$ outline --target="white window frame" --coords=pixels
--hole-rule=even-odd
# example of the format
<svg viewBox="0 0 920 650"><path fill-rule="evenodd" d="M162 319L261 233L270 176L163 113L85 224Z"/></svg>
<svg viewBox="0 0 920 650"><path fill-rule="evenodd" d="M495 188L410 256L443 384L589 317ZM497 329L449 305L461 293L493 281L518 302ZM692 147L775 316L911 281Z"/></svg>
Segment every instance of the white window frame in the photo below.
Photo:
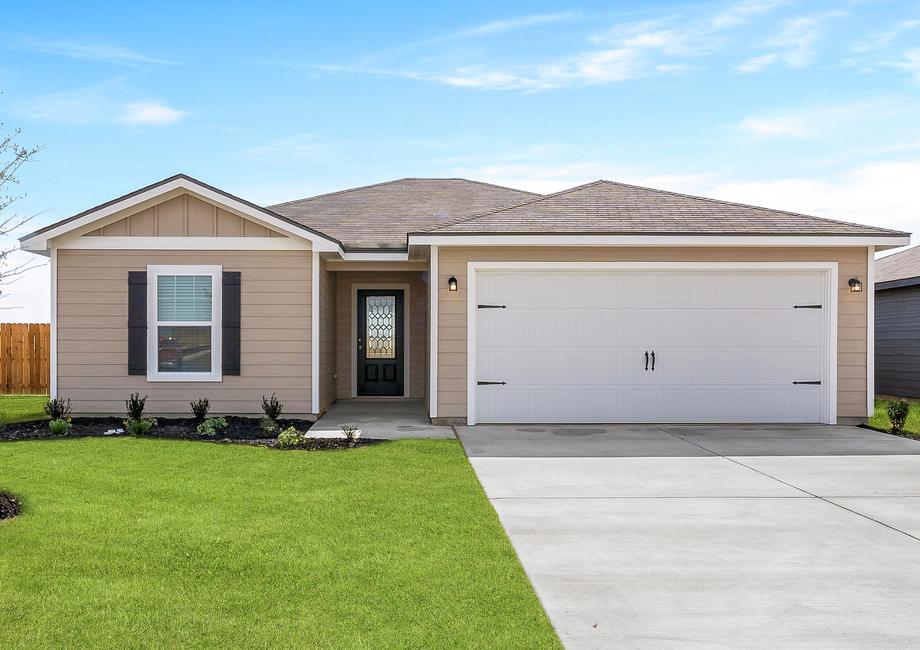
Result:
<svg viewBox="0 0 920 650"><path fill-rule="evenodd" d="M147 382L222 382L222 265L148 265L147 270ZM211 340L211 372L162 372L158 370L158 328L160 324L157 317L158 292L158 278L162 275L183 275L212 276L212 317L210 322L200 321L163 321L170 326L208 326L212 327Z"/></svg>

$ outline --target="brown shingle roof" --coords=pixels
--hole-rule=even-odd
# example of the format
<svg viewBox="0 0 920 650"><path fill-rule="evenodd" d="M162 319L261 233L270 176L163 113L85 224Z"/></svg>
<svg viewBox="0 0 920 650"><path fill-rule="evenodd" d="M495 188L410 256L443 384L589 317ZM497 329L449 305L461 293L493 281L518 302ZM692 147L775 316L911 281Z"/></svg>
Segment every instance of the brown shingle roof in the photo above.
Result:
<svg viewBox="0 0 920 650"><path fill-rule="evenodd" d="M799 214L601 180L526 202L516 206L494 211L433 229L438 234L461 233L505 234L524 233L653 234L874 235L905 236L902 232Z"/></svg>
<svg viewBox="0 0 920 650"><path fill-rule="evenodd" d="M876 270L875 279L876 283L887 282L920 276L920 246L899 252L876 261Z"/></svg>
<svg viewBox="0 0 920 650"><path fill-rule="evenodd" d="M405 248L407 232L426 230L470 216L521 203L539 196L533 193L476 181L456 178L438 179L407 178L355 188L275 205L267 207L272 211L337 239L350 249L371 248Z"/></svg>

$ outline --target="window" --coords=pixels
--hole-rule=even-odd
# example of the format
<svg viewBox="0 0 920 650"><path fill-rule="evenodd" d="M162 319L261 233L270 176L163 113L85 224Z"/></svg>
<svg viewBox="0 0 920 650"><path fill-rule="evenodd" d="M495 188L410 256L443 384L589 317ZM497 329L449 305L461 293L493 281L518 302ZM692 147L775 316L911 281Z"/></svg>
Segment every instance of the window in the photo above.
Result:
<svg viewBox="0 0 920 650"><path fill-rule="evenodd" d="M149 381L221 381L221 292L222 270L220 266L157 266L148 266L148 286L147 377Z"/></svg>

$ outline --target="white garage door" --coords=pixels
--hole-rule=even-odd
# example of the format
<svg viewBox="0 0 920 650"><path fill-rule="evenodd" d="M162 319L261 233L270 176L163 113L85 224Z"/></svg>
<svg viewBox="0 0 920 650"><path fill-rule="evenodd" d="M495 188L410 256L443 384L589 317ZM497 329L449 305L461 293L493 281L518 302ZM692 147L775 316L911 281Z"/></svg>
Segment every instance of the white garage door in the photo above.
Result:
<svg viewBox="0 0 920 650"><path fill-rule="evenodd" d="M472 335L476 355L471 368L472 413L476 422L817 422L828 420L826 339L828 335L827 270L686 270L660 269L539 270L535 269L476 270Z"/></svg>

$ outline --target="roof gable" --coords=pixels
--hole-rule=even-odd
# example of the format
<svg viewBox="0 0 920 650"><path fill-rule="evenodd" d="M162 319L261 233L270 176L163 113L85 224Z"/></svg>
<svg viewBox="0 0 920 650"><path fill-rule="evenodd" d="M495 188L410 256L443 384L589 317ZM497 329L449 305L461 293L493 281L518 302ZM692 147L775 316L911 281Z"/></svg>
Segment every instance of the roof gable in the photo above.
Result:
<svg viewBox="0 0 920 650"><path fill-rule="evenodd" d="M789 212L607 181L600 180L503 209L489 212L427 230L433 234L656 234L714 235L727 234L750 235L876 235L905 236L902 232Z"/></svg>
<svg viewBox="0 0 920 650"><path fill-rule="evenodd" d="M881 283L911 278L920 277L920 245L899 252L876 261L875 283Z"/></svg>

